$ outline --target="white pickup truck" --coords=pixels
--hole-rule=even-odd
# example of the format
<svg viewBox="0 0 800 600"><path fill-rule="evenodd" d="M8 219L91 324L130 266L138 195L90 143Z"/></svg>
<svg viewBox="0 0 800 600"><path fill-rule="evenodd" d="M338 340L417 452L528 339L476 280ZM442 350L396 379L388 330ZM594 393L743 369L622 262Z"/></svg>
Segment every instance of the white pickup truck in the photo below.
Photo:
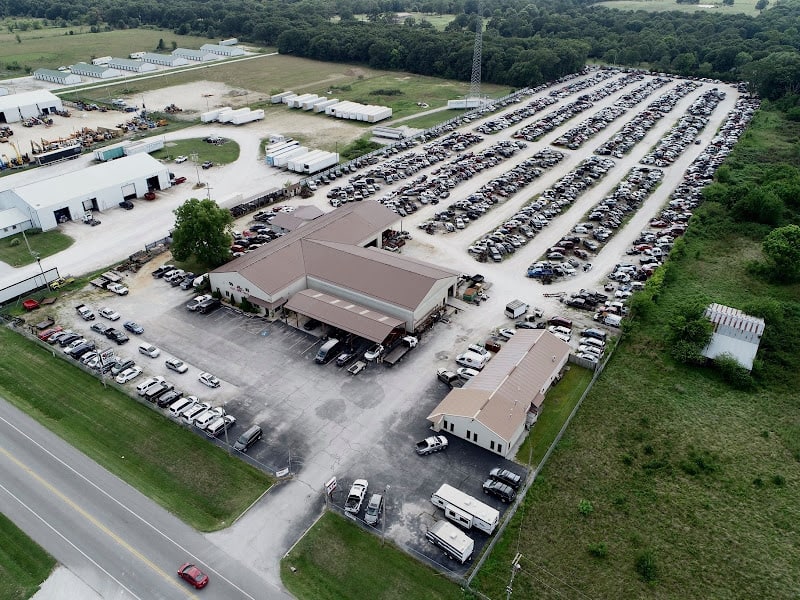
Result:
<svg viewBox="0 0 800 600"><path fill-rule="evenodd" d="M368 481L364 479L356 479L352 485L345 503L344 510L350 513L357 514L361 507L366 496L368 487Z"/></svg>
<svg viewBox="0 0 800 600"><path fill-rule="evenodd" d="M441 435L437 435L426 438L426 439L416 443L416 453L421 456L444 450L448 447L448 441L446 437Z"/></svg>

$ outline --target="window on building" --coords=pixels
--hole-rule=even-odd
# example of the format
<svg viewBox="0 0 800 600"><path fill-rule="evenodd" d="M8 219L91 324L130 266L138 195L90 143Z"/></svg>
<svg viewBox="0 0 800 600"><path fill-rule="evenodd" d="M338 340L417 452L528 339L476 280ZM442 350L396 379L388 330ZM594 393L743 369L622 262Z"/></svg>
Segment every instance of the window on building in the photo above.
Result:
<svg viewBox="0 0 800 600"><path fill-rule="evenodd" d="M225 292L226 296L230 296L230 293L227 289Z"/></svg>
<svg viewBox="0 0 800 600"><path fill-rule="evenodd" d="M492 441L490 441L490 450L494 450L495 448L495 443L492 439Z"/></svg>
<svg viewBox="0 0 800 600"><path fill-rule="evenodd" d="M450 432L453 432L454 430L454 425L451 421L450 426Z"/></svg>
<svg viewBox="0 0 800 600"><path fill-rule="evenodd" d="M498 442L497 448L497 452L501 454L502 454L503 450L502 449L502 444L499 444Z"/></svg>
<svg viewBox="0 0 800 600"><path fill-rule="evenodd" d="M471 436L471 432L472 431L468 430L466 432L466 439L469 440Z"/></svg>
<svg viewBox="0 0 800 600"><path fill-rule="evenodd" d="M477 443L478 439L478 435L479 434L475 433L473 435L473 441Z"/></svg>
<svg viewBox="0 0 800 600"><path fill-rule="evenodd" d="M446 431L448 427L448 423L446 419L444 419L443 422L443 426Z"/></svg>
<svg viewBox="0 0 800 600"><path fill-rule="evenodd" d="M12 228L12 230L16 230L17 229L17 225L13 225Z"/></svg>

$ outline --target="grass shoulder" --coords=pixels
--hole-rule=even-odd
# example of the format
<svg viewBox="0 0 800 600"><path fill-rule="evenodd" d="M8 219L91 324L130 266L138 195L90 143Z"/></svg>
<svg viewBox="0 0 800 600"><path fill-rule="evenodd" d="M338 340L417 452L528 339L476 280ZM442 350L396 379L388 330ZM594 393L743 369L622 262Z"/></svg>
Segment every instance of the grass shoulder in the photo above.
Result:
<svg viewBox="0 0 800 600"><path fill-rule="evenodd" d="M31 539L4 515L0 514L0 578L0 598L7 600L25 600L35 594L56 565L56 560Z"/></svg>
<svg viewBox="0 0 800 600"><path fill-rule="evenodd" d="M58 231L51 231L43 232L36 230L26 231L24 237L22 233L0 239L0 261L12 267L19 267L31 264L36 261L32 253L38 254L39 258L45 258L67 249L74 243L74 239ZM24 238L27 237L27 244Z"/></svg>
<svg viewBox="0 0 800 600"><path fill-rule="evenodd" d="M458 586L388 542L384 546L379 537L366 532L349 520L327 511L281 561L281 578L287 589L300 600L338 600L346 598L396 599L453 600L467 598Z"/></svg>
<svg viewBox="0 0 800 600"><path fill-rule="evenodd" d="M203 437L182 428L159 413L131 398L112 385L105 388L98 380L59 357L57 353L41 347L15 332L2 328L0 332L0 345L4 350L4 359L0 363L0 394L84 453L192 526L202 531L212 531L226 527L273 483L271 478L244 462L233 458ZM203 465L203 469L186 469L183 462L187 460Z"/></svg>

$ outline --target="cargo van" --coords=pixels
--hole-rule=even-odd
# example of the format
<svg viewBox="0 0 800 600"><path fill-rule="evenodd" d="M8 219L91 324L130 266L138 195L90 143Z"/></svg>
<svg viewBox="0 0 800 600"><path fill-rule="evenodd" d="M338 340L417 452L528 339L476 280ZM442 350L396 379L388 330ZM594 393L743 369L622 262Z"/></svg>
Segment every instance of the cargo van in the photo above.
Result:
<svg viewBox="0 0 800 600"><path fill-rule="evenodd" d="M320 348L315 358L315 362L319 364L325 364L329 362L337 355L341 347L341 342L335 338L331 338Z"/></svg>
<svg viewBox="0 0 800 600"><path fill-rule="evenodd" d="M505 308L505 314L508 318L515 319L525 314L528 309L528 305L520 300L515 300L508 303Z"/></svg>
<svg viewBox="0 0 800 600"><path fill-rule="evenodd" d="M549 319L548 323L551 325L565 327L571 329L572 327L572 321L569 319L560 316L556 316Z"/></svg>
<svg viewBox="0 0 800 600"><path fill-rule="evenodd" d="M234 449L243 452L247 452L252 445L262 437L263 433L262 428L257 425L253 425L237 439L234 445Z"/></svg>

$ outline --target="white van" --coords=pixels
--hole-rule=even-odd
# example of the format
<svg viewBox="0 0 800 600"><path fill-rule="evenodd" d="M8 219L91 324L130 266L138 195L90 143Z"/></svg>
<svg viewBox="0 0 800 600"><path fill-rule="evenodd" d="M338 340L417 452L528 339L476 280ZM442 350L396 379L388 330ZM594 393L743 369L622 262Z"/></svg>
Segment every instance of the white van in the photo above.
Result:
<svg viewBox="0 0 800 600"><path fill-rule="evenodd" d="M579 345L588 345L596 347L602 349L605 347L605 343L598 339L590 337L581 337L579 341Z"/></svg>
<svg viewBox="0 0 800 600"><path fill-rule="evenodd" d="M479 354L472 352L467 352L456 357L456 363L462 366L472 368L478 370L482 370L485 365L488 361L484 355Z"/></svg>

